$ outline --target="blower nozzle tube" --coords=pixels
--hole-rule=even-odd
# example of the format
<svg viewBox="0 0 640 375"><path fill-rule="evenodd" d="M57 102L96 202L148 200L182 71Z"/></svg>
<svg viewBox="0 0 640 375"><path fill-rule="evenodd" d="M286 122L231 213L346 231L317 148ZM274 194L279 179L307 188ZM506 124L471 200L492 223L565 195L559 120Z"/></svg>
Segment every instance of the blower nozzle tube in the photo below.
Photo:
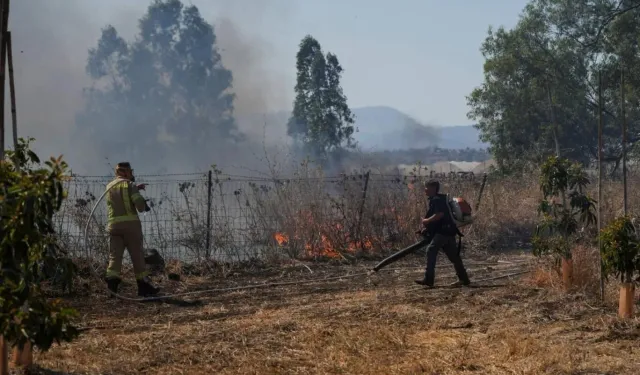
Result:
<svg viewBox="0 0 640 375"><path fill-rule="evenodd" d="M412 253L413 253L423 247L427 246L431 239L424 239L397 252L386 258L377 264L372 270L376 272L384 267L399 260Z"/></svg>

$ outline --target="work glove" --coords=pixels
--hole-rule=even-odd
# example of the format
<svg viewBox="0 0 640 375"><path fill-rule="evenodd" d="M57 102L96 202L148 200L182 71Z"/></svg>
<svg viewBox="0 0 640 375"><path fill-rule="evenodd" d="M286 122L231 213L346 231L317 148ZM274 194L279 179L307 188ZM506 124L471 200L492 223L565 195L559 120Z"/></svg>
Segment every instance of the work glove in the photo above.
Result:
<svg viewBox="0 0 640 375"><path fill-rule="evenodd" d="M145 207L144 212L149 212L151 209L148 204L148 202L147 204L148 200L149 199L145 200Z"/></svg>
<svg viewBox="0 0 640 375"><path fill-rule="evenodd" d="M145 190L145 189L147 185L148 184L140 184L136 185L139 191L140 190Z"/></svg>

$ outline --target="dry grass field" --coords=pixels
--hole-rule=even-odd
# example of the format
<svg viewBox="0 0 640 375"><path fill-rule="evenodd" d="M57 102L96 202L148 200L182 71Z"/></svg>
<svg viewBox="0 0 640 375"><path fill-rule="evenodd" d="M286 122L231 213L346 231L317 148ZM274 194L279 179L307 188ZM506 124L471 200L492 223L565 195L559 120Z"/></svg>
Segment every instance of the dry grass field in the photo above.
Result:
<svg viewBox="0 0 640 375"><path fill-rule="evenodd" d="M81 314L79 325L86 329L76 342L54 347L49 353L35 353L35 362L49 374L465 374L640 374L640 318L620 321L616 316L615 288L606 291L610 299L604 304L592 297L593 277L589 270L576 273L576 289L567 294L558 288L558 274L523 253L496 257L466 260L471 276L477 283L473 288L455 288L446 286L456 278L446 259L440 259L436 289L425 290L413 283L422 273L422 257L411 256L376 274L291 285L202 294L190 297L199 299L200 305L182 306L166 303L139 303L116 301L99 292L68 300ZM232 275L224 279L193 278L180 282L162 281L162 287L173 292L265 283L282 283L294 280L316 280L333 276L360 274L371 267L371 262L355 266L309 264L311 271L299 266ZM523 271L530 273L503 278L495 278ZM576 259L576 270L582 269L579 255ZM124 293L131 294L135 291L131 285Z"/></svg>
<svg viewBox="0 0 640 375"><path fill-rule="evenodd" d="M185 304L161 302L139 303L108 299L103 286L91 278L76 282L75 295L61 297L80 314L77 325L83 329L80 337L72 343L55 346L47 353L35 353L36 373L51 374L508 374L640 374L640 315L622 321L617 316L618 287L614 279L607 283L605 302L599 300L599 262L594 240L574 248L574 288L568 292L562 289L558 267L546 260L535 259L526 252L537 217L536 210L540 194L536 176L516 179L495 179L488 182L473 225L465 229L466 263L476 287L466 288L447 287L456 278L444 255L436 278L441 287L425 290L412 282L422 276L424 259L414 254L372 276L366 273L375 262L365 259L375 252L412 243L419 216L424 215L424 193L409 182L391 188L379 182L370 186L365 207L361 206L362 185L358 180L343 184L339 221L317 206L304 205L326 195L324 185L311 178L275 189L275 193L255 198L255 212L244 211L260 231L246 233L264 241L276 239L282 248L274 248L275 253L293 250L297 256L308 249L330 256L327 262L312 261L282 264L283 256L259 265L204 265L205 276L188 276L187 268L169 258L167 271L182 273L182 281L161 280L160 285L168 294L210 290L187 298L199 303ZM370 241L372 254L347 262L334 251L346 241L341 229L351 227L359 222L360 237ZM620 182L609 181L605 184L602 207L605 223L621 213L622 202ZM475 205L481 182L445 182L443 190L466 197ZM630 188L629 207L633 213L640 205L640 195ZM392 227L398 235L395 244L382 235L384 227ZM202 239L197 225L179 230ZM132 297L136 291L130 280L123 293ZM588 238L595 240L595 228L590 228Z"/></svg>

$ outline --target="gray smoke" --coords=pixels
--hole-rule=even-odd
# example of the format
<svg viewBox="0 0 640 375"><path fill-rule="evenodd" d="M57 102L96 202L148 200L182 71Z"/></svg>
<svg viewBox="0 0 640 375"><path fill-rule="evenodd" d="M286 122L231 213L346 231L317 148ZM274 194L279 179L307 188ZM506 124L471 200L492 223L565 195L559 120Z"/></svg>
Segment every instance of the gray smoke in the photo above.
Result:
<svg viewBox="0 0 640 375"><path fill-rule="evenodd" d="M74 129L74 117L83 107L82 89L91 85L85 71L88 49L96 45L103 27L111 23L127 41L137 33L138 20L145 12L150 1L113 0L108 2L97 0L22 0L12 2L9 29L13 35L19 136L36 138L35 150L43 157L63 154L75 172L92 175L111 173L106 158L112 163L118 161L118 155L95 155L94 146L103 140L87 138L72 142L70 136ZM278 2L252 1L182 1L186 5L193 4L198 6L203 17L214 25L223 62L233 73L236 113L240 128L250 136L247 142L239 148L213 145L202 165L172 165L170 169L190 172L212 163L244 165L259 163L254 155L263 155L264 121L259 121L260 115L290 107L293 93L293 80L283 78L292 75L264 67L263 61L271 49L268 41L254 35L260 29L263 12L274 12L282 18L282 24L288 20L288 10L294 3L288 0ZM283 138L273 127L266 131L269 147ZM9 125L5 138L10 143L11 135ZM6 123L10 124L10 114L7 109ZM143 165L135 168L141 173ZM246 31L250 25L253 32Z"/></svg>

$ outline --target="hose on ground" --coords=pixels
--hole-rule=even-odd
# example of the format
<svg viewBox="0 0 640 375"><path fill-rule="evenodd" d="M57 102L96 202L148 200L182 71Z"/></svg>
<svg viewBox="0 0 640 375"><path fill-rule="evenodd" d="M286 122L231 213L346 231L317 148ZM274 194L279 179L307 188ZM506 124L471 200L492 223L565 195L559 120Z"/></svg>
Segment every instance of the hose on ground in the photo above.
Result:
<svg viewBox="0 0 640 375"><path fill-rule="evenodd" d="M134 302L144 302L164 300L200 294L204 294L217 292L259 288L266 287L284 286L305 283L298 281L290 281L292 282L270 283L234 287L228 288L219 288L209 289L158 296L139 298L126 297L118 293L112 292L106 285L105 288L110 295L122 300ZM96 201L88 217L84 230L84 237L85 251L89 254L88 234L88 230L91 222L94 218L95 211L106 195L116 184L111 184ZM368 275L370 272L363 272L354 274L316 279L311 280L311 282L316 282L329 281L360 276ZM93 267L89 267L92 274L101 284L103 280ZM121 181L128 181L124 179L117 179Z"/></svg>
<svg viewBox="0 0 640 375"><path fill-rule="evenodd" d="M109 294L121 300L135 302L147 302L173 299L178 297L182 297L219 292L237 291L242 290L272 287L295 285L299 285L309 283L331 281L354 277L371 275L371 271L358 273L304 280L268 283L222 288L215 288L186 292L158 296L138 298L127 297L112 291L105 285L105 288ZM106 195L117 184L113 184L104 191L104 192L96 201L88 217L84 230L84 237L85 251L89 254L88 231L91 222L94 218L95 211ZM93 276L102 284L102 279L92 265L89 269ZM394 271L399 270L396 268L390 268L385 271ZM129 181L124 179L117 179L120 181ZM478 280L481 281L487 281L492 279Z"/></svg>

